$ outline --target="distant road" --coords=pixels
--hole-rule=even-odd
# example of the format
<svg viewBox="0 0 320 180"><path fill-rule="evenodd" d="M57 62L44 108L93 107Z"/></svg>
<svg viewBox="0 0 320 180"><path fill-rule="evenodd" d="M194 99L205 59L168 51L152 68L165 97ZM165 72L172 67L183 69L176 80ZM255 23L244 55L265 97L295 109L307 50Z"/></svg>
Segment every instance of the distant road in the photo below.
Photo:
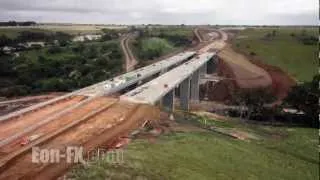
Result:
<svg viewBox="0 0 320 180"><path fill-rule="evenodd" d="M203 40L199 32L199 29L197 28L194 29L194 34L195 34L197 38L200 43L204 41Z"/></svg>
<svg viewBox="0 0 320 180"><path fill-rule="evenodd" d="M125 68L126 72L128 72L134 70L135 65L139 64L138 63L133 54L129 46L129 43L130 39L134 36L131 34L129 34L125 36L121 41L121 47L124 53L125 57Z"/></svg>

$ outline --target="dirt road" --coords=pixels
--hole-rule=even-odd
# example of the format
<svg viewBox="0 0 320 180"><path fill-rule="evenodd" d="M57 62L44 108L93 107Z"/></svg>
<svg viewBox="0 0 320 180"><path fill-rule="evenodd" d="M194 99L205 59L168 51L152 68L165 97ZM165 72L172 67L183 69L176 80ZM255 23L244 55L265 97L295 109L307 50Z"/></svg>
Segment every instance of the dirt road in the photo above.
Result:
<svg viewBox="0 0 320 180"><path fill-rule="evenodd" d="M199 43L203 42L203 39L200 33L199 32L199 28L195 28L193 32L194 32L195 35L199 42Z"/></svg>
<svg viewBox="0 0 320 180"><path fill-rule="evenodd" d="M215 39L211 41L210 42L209 44L203 47L199 50L200 53L211 52L219 52L225 48L227 44L228 36L225 32L217 30L216 30L213 32L219 33L218 38Z"/></svg>
<svg viewBox="0 0 320 180"><path fill-rule="evenodd" d="M131 50L129 45L129 41L133 38L133 35L131 34L127 34L129 35L124 36L122 40L121 41L121 47L125 56L125 68L126 72L132 71L138 63L138 62L135 58Z"/></svg>

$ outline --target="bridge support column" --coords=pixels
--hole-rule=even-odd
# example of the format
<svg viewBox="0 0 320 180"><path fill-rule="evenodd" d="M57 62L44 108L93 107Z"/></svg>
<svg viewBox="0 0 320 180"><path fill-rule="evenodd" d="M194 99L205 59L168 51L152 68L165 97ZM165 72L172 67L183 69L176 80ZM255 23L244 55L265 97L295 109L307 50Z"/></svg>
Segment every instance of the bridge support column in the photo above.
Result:
<svg viewBox="0 0 320 180"><path fill-rule="evenodd" d="M191 100L195 101L199 101L199 83L200 75L199 70L198 70L194 72L191 79Z"/></svg>
<svg viewBox="0 0 320 180"><path fill-rule="evenodd" d="M207 63L205 63L200 69L200 76L203 77L207 74Z"/></svg>
<svg viewBox="0 0 320 180"><path fill-rule="evenodd" d="M185 111L189 111L189 107L190 91L190 78L188 78L184 80L180 85L180 105L181 109Z"/></svg>
<svg viewBox="0 0 320 180"><path fill-rule="evenodd" d="M174 89L170 91L163 97L162 101L162 105L165 110L169 112L173 112L174 110L174 99L175 89Z"/></svg>

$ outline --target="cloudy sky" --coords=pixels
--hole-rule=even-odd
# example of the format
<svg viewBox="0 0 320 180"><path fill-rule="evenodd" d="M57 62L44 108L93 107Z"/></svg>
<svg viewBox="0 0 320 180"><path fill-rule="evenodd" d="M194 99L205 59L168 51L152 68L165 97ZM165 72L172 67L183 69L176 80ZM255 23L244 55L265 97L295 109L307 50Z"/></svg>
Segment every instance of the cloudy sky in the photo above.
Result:
<svg viewBox="0 0 320 180"><path fill-rule="evenodd" d="M30 20L41 22L62 22L85 23L122 24L183 24L250 24L270 24L293 25L318 25L318 0L0 0L0 21L15 20L19 21Z"/></svg>

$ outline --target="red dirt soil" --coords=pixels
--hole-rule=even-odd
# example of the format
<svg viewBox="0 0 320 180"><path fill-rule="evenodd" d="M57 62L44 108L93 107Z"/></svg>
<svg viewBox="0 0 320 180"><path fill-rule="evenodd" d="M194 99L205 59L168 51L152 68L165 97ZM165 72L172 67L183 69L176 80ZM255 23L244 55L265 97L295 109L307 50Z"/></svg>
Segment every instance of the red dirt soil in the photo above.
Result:
<svg viewBox="0 0 320 180"><path fill-rule="evenodd" d="M236 84L238 88L243 89L261 88L265 88L271 86L272 84L272 80L269 74L263 69L251 63L246 57L241 54L237 53L230 48L225 48L224 50L220 52L218 56L219 56L221 60L225 63L228 68L227 71L231 70L231 73L226 73L231 75L231 78L234 78Z"/></svg>
<svg viewBox="0 0 320 180"><path fill-rule="evenodd" d="M0 101L0 116L2 116L21 109L32 106L32 105L46 101L47 101L56 97L64 95L66 93L60 93L56 92L58 93L51 93L42 95L34 96L17 97L8 99L4 99L3 101Z"/></svg>
<svg viewBox="0 0 320 180"><path fill-rule="evenodd" d="M28 113L17 118L8 120L0 123L1 130L0 135L0 139L3 139L14 134L16 132L17 132L21 131L27 127L32 125L44 119L49 117L54 113L58 112L83 100L86 97L80 96L76 96L69 99L63 100L49 106L41 108L37 111Z"/></svg>
<svg viewBox="0 0 320 180"><path fill-rule="evenodd" d="M251 62L267 71L270 75L272 79L272 89L275 96L280 100L284 99L288 94L292 86L296 85L296 81L292 78L285 72L281 69L277 67L263 63L262 61L256 60L251 60Z"/></svg>
<svg viewBox="0 0 320 180"><path fill-rule="evenodd" d="M64 152L66 146L84 146L84 152L100 147L104 147L120 137L122 137L132 130L140 126L143 122L157 118L158 111L155 107L144 105L140 105L123 102L118 102L102 112L99 113L74 127L67 130L58 136L48 140L38 145L41 148L53 148L62 150ZM5 169L1 169L0 179L18 179L22 178L27 179L53 179L58 177L75 164L68 163L62 157L60 163L38 164L31 162L31 149L25 153L10 161ZM103 98L104 102L109 102L111 98Z"/></svg>
<svg viewBox="0 0 320 180"><path fill-rule="evenodd" d="M227 48L227 54L223 51L219 55L220 58L218 64L217 70L219 75L227 78L219 82L210 88L210 83L209 86L208 93L210 101L227 102L232 99L232 92L236 89L242 89L259 88L263 87L267 88L271 88L274 95L278 98L279 102L286 97L290 88L296 84L295 80L291 78L288 74L279 68L271 65L268 65L257 59L242 53L237 53L229 48ZM237 62L238 58L236 57L240 57L242 62ZM242 64L243 60L247 60L247 63ZM248 68L249 65L254 68ZM240 66L245 65L245 68ZM250 63L247 65L245 64Z"/></svg>
<svg viewBox="0 0 320 180"><path fill-rule="evenodd" d="M116 101L112 99L99 98L93 100L88 103L76 108L72 112L62 116L59 118L55 119L52 121L29 133L25 134L24 137L29 137L35 135L39 135L39 138L46 135L54 132L61 128L66 126L70 123L77 120L82 118L83 117L96 109L97 109L103 105L106 105L115 103ZM21 146L18 139L9 144L2 147L0 147L0 153L4 154L6 154L13 151L18 149L22 147ZM1 158L1 154L0 155Z"/></svg>

